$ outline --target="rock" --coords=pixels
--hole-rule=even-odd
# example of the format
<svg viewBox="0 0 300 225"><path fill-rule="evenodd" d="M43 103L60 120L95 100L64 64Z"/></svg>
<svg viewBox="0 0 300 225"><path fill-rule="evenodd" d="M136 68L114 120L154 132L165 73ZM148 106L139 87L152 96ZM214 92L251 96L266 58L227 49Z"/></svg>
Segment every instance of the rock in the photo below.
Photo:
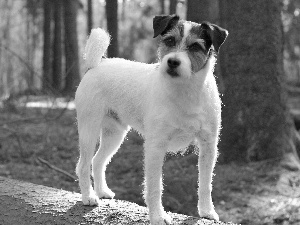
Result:
<svg viewBox="0 0 300 225"><path fill-rule="evenodd" d="M149 224L148 213L147 208L138 205L130 202L112 199L101 199L98 207L83 206L80 198L80 194L43 186L0 177L0 224L9 224L28 225L41 224L45 225L58 224L108 224L112 225L117 224L141 224ZM233 223L216 222L205 219L201 219L179 214L169 213L173 219L173 224L214 225L229 225Z"/></svg>

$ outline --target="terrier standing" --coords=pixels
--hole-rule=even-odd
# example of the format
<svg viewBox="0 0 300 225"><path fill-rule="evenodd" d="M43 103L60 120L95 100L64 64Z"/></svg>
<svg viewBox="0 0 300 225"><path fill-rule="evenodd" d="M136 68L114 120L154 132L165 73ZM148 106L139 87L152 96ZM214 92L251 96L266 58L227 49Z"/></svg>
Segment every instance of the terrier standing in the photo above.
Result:
<svg viewBox="0 0 300 225"><path fill-rule="evenodd" d="M161 197L163 188L162 179L162 167L166 153L182 151L195 140L199 148L199 169L198 210L200 217L218 220L218 215L215 211L211 196L213 170L217 156L217 147L221 118L221 103L214 75L215 56L228 34L226 30L216 25L205 22L200 24L182 20L176 15L156 16L153 21L154 37L161 36L161 40L158 52L159 64L148 64L130 61L118 58L105 59L103 56L109 44L110 38L108 34L100 28L93 29L86 46L86 60L89 69L83 78L77 90L75 99L77 112L80 153L80 157L76 170L82 195L83 205L97 205L100 198L114 198L114 193L108 188L105 177L106 166L119 148L126 134L131 127L143 134L145 141L145 180L144 197L149 210L151 225L170 224L172 219L163 209ZM100 134L100 146L98 152L94 155L95 145ZM90 170L91 162L94 181L94 189L92 188L90 178Z"/></svg>

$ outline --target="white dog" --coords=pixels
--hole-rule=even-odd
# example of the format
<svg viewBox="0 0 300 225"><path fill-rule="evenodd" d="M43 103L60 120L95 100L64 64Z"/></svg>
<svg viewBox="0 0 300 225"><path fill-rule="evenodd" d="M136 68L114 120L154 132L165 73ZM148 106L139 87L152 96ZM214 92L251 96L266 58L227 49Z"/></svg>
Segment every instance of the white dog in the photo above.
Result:
<svg viewBox="0 0 300 225"><path fill-rule="evenodd" d="M211 196L213 170L217 156L217 147L221 116L221 103L215 79L213 73L215 62L214 52L218 52L220 46L226 39L228 32L214 24L206 23L199 24L182 20L176 15L169 16L156 16L153 21L154 37L161 36L161 41L158 52L159 64L148 64L130 61L118 58L107 59L103 58L110 41L109 35L101 29L93 29L86 46L86 60L88 69L77 90L75 99L77 112L80 152L80 157L76 170L82 195L83 205L97 205L100 198L113 198L114 194L107 186L105 175L106 166L119 148L126 134L131 127L143 134L145 141L145 184L144 197L149 210L151 224L171 224L171 218L164 210L162 204L162 168L166 152L175 152L184 150L190 143L196 141L199 147L199 168L198 211L200 216L216 220L220 219L215 211ZM98 152L94 155L95 145L100 134L100 146ZM94 190L91 184L90 178L91 162L94 181Z"/></svg>

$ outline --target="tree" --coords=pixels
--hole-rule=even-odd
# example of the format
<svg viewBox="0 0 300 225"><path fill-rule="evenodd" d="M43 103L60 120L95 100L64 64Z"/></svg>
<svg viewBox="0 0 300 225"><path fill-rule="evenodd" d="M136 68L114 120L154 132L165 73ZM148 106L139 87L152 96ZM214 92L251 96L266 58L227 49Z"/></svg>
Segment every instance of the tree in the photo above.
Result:
<svg viewBox="0 0 300 225"><path fill-rule="evenodd" d="M87 32L89 35L93 27L93 2L92 0L88 0L88 4L86 5L88 5L87 16L88 20L87 24L88 26L87 25L88 29Z"/></svg>
<svg viewBox="0 0 300 225"><path fill-rule="evenodd" d="M160 7L161 11L160 12L162 15L165 14L165 0L159 0L160 4Z"/></svg>
<svg viewBox="0 0 300 225"><path fill-rule="evenodd" d="M178 0L170 0L169 9L169 14L171 15L172 14L176 14L176 12Z"/></svg>
<svg viewBox="0 0 300 225"><path fill-rule="evenodd" d="M10 46L12 39L11 30L11 26L13 17L12 13L12 9L15 3L16 2L6 1L2 1L0 4L1 15L6 15L5 19L0 20L0 27L1 25L0 34L1 41L0 44L0 66L2 74L1 73L0 80L0 96L7 96L10 94L11 83L13 83L13 68L12 58L11 56L6 54L3 50L7 50L8 49L3 47L6 46Z"/></svg>
<svg viewBox="0 0 300 225"><path fill-rule="evenodd" d="M295 142L296 138L296 132L285 102L286 95L283 86L284 79L283 68L283 34L281 18L281 8L280 1L272 0L267 0L263 1L257 0L221 0L224 2L220 6L222 19L225 23L225 27L229 30L229 36L227 42L221 50L225 56L222 59L222 73L225 79L225 92L222 100L224 104L222 115L222 121L223 128L221 134L221 141L219 145L221 153L220 159L226 162L237 160L245 161L250 160L260 160L272 158L291 158L295 160L295 167L299 168L299 160L297 155Z"/></svg>
<svg viewBox="0 0 300 225"><path fill-rule="evenodd" d="M61 0L55 0L54 2L53 0L54 6L54 31L53 52L53 64L52 85L53 89L59 91L61 90L62 74L62 9L63 5Z"/></svg>
<svg viewBox="0 0 300 225"><path fill-rule="evenodd" d="M118 35L118 0L106 0L106 9L107 25L107 29L112 38L111 37L111 42L107 52L109 58L110 57L118 57L119 55Z"/></svg>
<svg viewBox="0 0 300 225"><path fill-rule="evenodd" d="M66 65L66 69L65 86L63 92L68 95L74 95L76 86L79 84L80 80L79 56L78 53L78 44L77 21L77 12L79 4L77 0L63 0L64 16L64 24L65 42L64 40L65 47Z"/></svg>
<svg viewBox="0 0 300 225"><path fill-rule="evenodd" d="M51 13L52 9L52 5L50 0L44 0L43 11L44 9L44 17L43 32L44 36L43 55L43 71L42 84L42 88L43 90L47 90L49 88L52 81L51 66L51 20L52 18Z"/></svg>
<svg viewBox="0 0 300 225"><path fill-rule="evenodd" d="M188 0L187 3L187 14L186 12L187 20L190 21L191 21L199 23L209 20L209 5L211 4L211 0Z"/></svg>
<svg viewBox="0 0 300 225"><path fill-rule="evenodd" d="M285 35L285 55L284 53L286 65L285 64L289 78L288 82L293 82L293 85L300 85L300 63L299 65L300 57L300 51L299 53L300 45L300 41L299 37L300 31L300 18L299 14L300 0L291 0L289 1L284 1L283 10L282 15L283 13L283 19Z"/></svg>
<svg viewBox="0 0 300 225"><path fill-rule="evenodd" d="M26 59L27 63L31 69L28 70L24 75L26 76L25 80L27 85L27 89L34 89L34 88L37 84L38 80L33 68L35 67L35 60L37 51L39 47L39 40L41 24L42 20L40 20L40 10L43 6L42 1L34 0L27 0L24 5L26 10L20 12L23 17L23 21L26 21L26 25L24 35L26 38L25 44L26 48Z"/></svg>

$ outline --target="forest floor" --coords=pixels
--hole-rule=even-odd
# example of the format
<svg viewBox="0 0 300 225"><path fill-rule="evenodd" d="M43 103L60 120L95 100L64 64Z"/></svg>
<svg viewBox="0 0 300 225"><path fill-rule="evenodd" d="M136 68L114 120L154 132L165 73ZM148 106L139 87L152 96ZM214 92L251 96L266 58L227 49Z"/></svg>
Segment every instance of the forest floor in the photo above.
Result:
<svg viewBox="0 0 300 225"><path fill-rule="evenodd" d="M18 103L18 107L13 103L0 105L0 176L21 180L76 192L79 192L78 183L72 177L76 177L74 170L79 156L78 145L78 137L76 125L75 112L72 107L66 108L61 105L73 106L62 101L60 107L57 103L55 107L25 107ZM269 160L261 162L242 164L234 163L225 165L217 163L213 185L213 198L216 209L222 221L253 225L272 224L300 224L300 173L288 171L278 166L278 160ZM143 140L136 132L130 131L126 139L108 167L107 172L108 185L116 194L115 198L122 199L144 205L142 196L143 180ZM177 155L168 155L164 167L164 192L163 201L165 210L189 215L197 216L197 156L189 151L185 156ZM58 168L70 174L70 175L57 170Z"/></svg>

